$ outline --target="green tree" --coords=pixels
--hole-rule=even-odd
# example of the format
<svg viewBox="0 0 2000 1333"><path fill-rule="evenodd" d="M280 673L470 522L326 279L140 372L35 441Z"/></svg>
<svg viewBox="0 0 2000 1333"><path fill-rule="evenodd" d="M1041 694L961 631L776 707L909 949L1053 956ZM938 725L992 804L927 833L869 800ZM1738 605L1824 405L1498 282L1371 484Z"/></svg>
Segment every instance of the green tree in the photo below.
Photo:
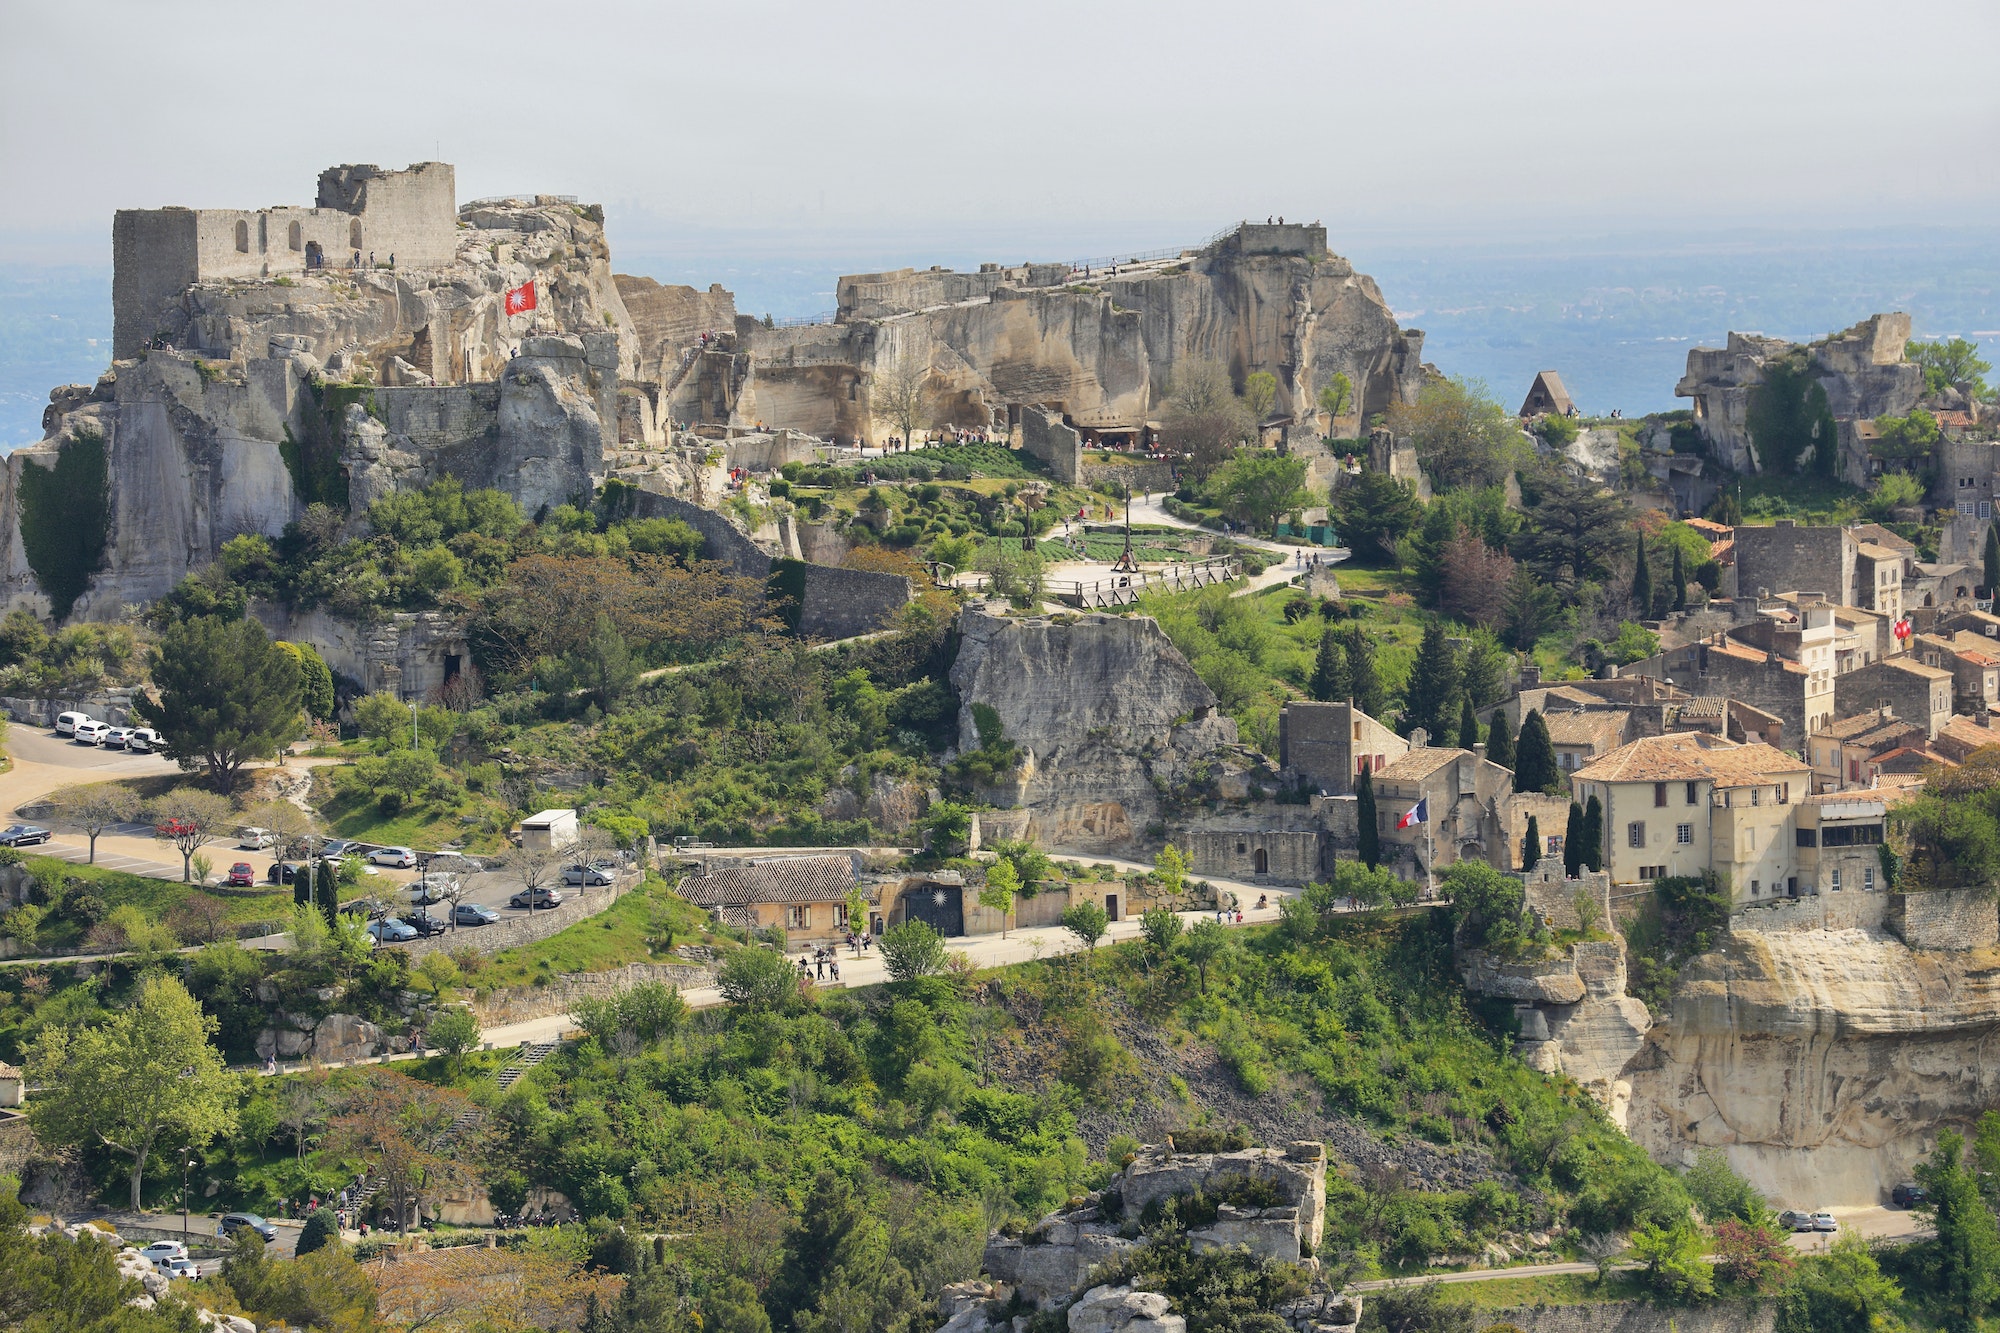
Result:
<svg viewBox="0 0 2000 1333"><path fill-rule="evenodd" d="M1010 861L1001 858L989 867L978 897L980 905L1000 913L1002 918L1002 939L1007 938L1007 920L1013 909L1015 898L1020 886L1018 874Z"/></svg>
<svg viewBox="0 0 2000 1333"><path fill-rule="evenodd" d="M1515 790L1521 792L1543 792L1557 795L1560 791L1561 774L1548 725L1538 709L1531 709L1523 721L1515 752Z"/></svg>
<svg viewBox="0 0 2000 1333"><path fill-rule="evenodd" d="M192 880L192 858L205 846L226 837L235 819L235 808L225 797L192 787L172 789L152 803L150 816L155 824L155 837L170 842L183 857L183 883Z"/></svg>
<svg viewBox="0 0 2000 1333"><path fill-rule="evenodd" d="M1174 844L1168 843L1163 846L1155 861L1155 872L1160 879L1163 893L1169 898L1177 898L1181 893L1190 867L1187 858Z"/></svg>
<svg viewBox="0 0 2000 1333"><path fill-rule="evenodd" d="M1641 618L1651 617L1654 599L1654 589L1643 531L1635 531L1635 563L1632 584L1632 596L1635 616Z"/></svg>
<svg viewBox="0 0 2000 1333"><path fill-rule="evenodd" d="M1731 1217L1747 1223L1761 1223L1767 1210L1764 1197L1730 1167L1724 1153L1720 1149L1708 1148L1698 1152L1694 1162L1682 1177L1682 1183L1689 1196L1700 1210L1704 1221L1713 1225Z"/></svg>
<svg viewBox="0 0 2000 1333"><path fill-rule="evenodd" d="M1321 702L1340 702L1349 699L1353 692L1352 677L1337 632L1329 626L1321 635L1313 671L1308 684L1308 691L1312 699Z"/></svg>
<svg viewBox="0 0 2000 1333"><path fill-rule="evenodd" d="M1253 421L1260 424L1268 418L1276 398L1278 383L1275 375L1264 371L1249 374L1245 380L1243 399Z"/></svg>
<svg viewBox="0 0 2000 1333"><path fill-rule="evenodd" d="M301 703L308 716L316 720L328 720L334 717L336 703L334 682L330 668L312 644L281 641L275 645L298 663L301 687Z"/></svg>
<svg viewBox="0 0 2000 1333"><path fill-rule="evenodd" d="M1221 466L1207 481L1205 489L1229 517L1258 531L1267 530L1279 514L1312 503L1312 496L1303 488L1307 464L1305 458L1263 450L1245 451Z"/></svg>
<svg viewBox="0 0 2000 1333"><path fill-rule="evenodd" d="M159 1141L196 1149L235 1129L238 1083L209 1039L218 1027L178 980L156 974L141 978L133 1003L96 1026L76 1029L47 1026L30 1052L28 1078L42 1087L28 1109L32 1125L41 1143L109 1152L129 1160L130 1207L139 1209L145 1168Z"/></svg>
<svg viewBox="0 0 2000 1333"><path fill-rule="evenodd" d="M1447 579L1446 552L1460 534L1461 527L1451 507L1441 498L1428 507L1422 523L1410 541L1412 578L1417 588L1419 599L1424 605L1435 608L1440 605Z"/></svg>
<svg viewBox="0 0 2000 1333"><path fill-rule="evenodd" d="M148 656L148 669L156 691L134 696L134 709L143 722L164 734L163 752L188 772L204 769L218 791L229 792L246 762L272 756L297 730L302 706L298 661L274 647L262 626L252 619L232 623L201 617L171 626Z"/></svg>
<svg viewBox="0 0 2000 1333"><path fill-rule="evenodd" d="M1629 518L1629 506L1619 497L1603 490L1596 482L1559 473L1545 482L1537 503L1529 510L1529 524L1516 539L1516 555L1548 582L1566 586L1575 582L1601 582L1610 572L1609 561L1623 543L1623 533Z"/></svg>
<svg viewBox="0 0 2000 1333"><path fill-rule="evenodd" d="M1085 946L1087 952L1086 971L1094 957L1095 948L1108 929L1108 917L1104 907L1093 901L1081 901L1073 904L1064 911L1060 919L1062 926Z"/></svg>
<svg viewBox="0 0 2000 1333"><path fill-rule="evenodd" d="M1673 1302L1691 1303L1711 1298L1714 1294L1713 1270L1706 1257L1703 1239L1690 1220L1683 1218L1668 1225L1638 1227L1631 1235L1632 1256L1642 1265L1642 1280L1656 1294Z"/></svg>
<svg viewBox="0 0 2000 1333"><path fill-rule="evenodd" d="M1928 1196L1917 1210L1931 1218L1936 1237L1919 1245L1915 1266L1928 1278L1921 1288L1944 1328L1954 1333L1973 1333L2000 1298L2000 1231L1965 1160L1965 1143L1962 1134L1948 1130L1940 1132L1931 1159L1917 1166L1914 1173Z"/></svg>
<svg viewBox="0 0 2000 1333"><path fill-rule="evenodd" d="M1796 1275L1779 1297L1773 1333L1882 1333L1902 1327L1892 1313L1903 1297L1901 1285L1883 1274L1867 1242L1854 1229L1845 1229L1837 1236L1826 1254L1805 1257Z"/></svg>
<svg viewBox="0 0 2000 1333"><path fill-rule="evenodd" d="M1165 906L1155 906L1144 911L1141 916L1141 930L1149 951L1155 959L1163 960L1172 953L1183 932L1183 922L1177 913Z"/></svg>
<svg viewBox="0 0 2000 1333"><path fill-rule="evenodd" d="M1411 530L1423 512L1413 486L1384 472L1368 470L1354 476L1343 476L1332 494L1331 512L1337 532L1359 562L1370 563L1394 556L1397 542Z"/></svg>
<svg viewBox="0 0 2000 1333"><path fill-rule="evenodd" d="M1523 564L1517 568L1501 593L1499 632L1506 645L1522 652L1531 652L1541 638L1560 626L1564 617L1560 594L1536 571Z"/></svg>
<svg viewBox="0 0 2000 1333"><path fill-rule="evenodd" d="M1459 674L1457 656L1447 639L1441 622L1433 618L1425 627L1405 690L1405 704L1400 730L1406 735L1412 734L1421 727L1434 745L1444 739L1451 704L1459 690Z"/></svg>
<svg viewBox="0 0 2000 1333"><path fill-rule="evenodd" d="M1682 548L1677 544L1672 547L1669 585L1671 601L1670 608L1673 612L1679 613L1687 610L1686 580Z"/></svg>
<svg viewBox="0 0 2000 1333"><path fill-rule="evenodd" d="M1188 929L1182 940L1181 953L1197 968L1201 994L1206 994L1208 968L1228 950L1230 943L1226 929L1217 921L1205 918Z"/></svg>
<svg viewBox="0 0 2000 1333"><path fill-rule="evenodd" d="M1487 733L1487 757L1489 761L1511 770L1515 763L1515 747L1504 710L1495 708Z"/></svg>
<svg viewBox="0 0 2000 1333"><path fill-rule="evenodd" d="M1505 954L1516 951L1532 938L1522 881L1479 861L1465 860L1453 864L1440 881L1440 888L1452 905L1452 914L1466 943Z"/></svg>
<svg viewBox="0 0 2000 1333"><path fill-rule="evenodd" d="M1397 403L1390 408L1387 425L1397 436L1409 439L1431 480L1442 489L1500 485L1516 463L1520 435L1518 421L1488 393L1485 384L1475 380L1453 379L1427 382L1414 404Z"/></svg>
<svg viewBox="0 0 2000 1333"><path fill-rule="evenodd" d="M1336 372L1318 394L1318 406L1332 418L1338 418L1345 414L1352 398L1352 380L1343 372Z"/></svg>
<svg viewBox="0 0 2000 1333"><path fill-rule="evenodd" d="M942 938L934 928L922 920L910 919L886 931L880 942L880 949L888 975L892 980L907 982L945 972L948 954Z"/></svg>
<svg viewBox="0 0 2000 1333"><path fill-rule="evenodd" d="M334 1208L323 1207L314 1210L308 1216L296 1243L295 1257L302 1257L327 1246L340 1244L339 1228Z"/></svg>
<svg viewBox="0 0 2000 1333"><path fill-rule="evenodd" d="M1579 878L1582 867L1585 829L1585 815L1582 805L1572 800L1569 805L1568 816L1564 837L1563 859L1566 878Z"/></svg>
<svg viewBox="0 0 2000 1333"><path fill-rule="evenodd" d="M1458 744L1459 748L1470 751L1481 742L1481 733L1470 695L1462 695L1459 722Z"/></svg>
<svg viewBox="0 0 2000 1333"><path fill-rule="evenodd" d="M729 952L723 959L718 971L718 989L726 1002L744 1011L777 1011L785 1008L798 995L798 982L796 972L781 954L771 949L750 947Z"/></svg>
<svg viewBox="0 0 2000 1333"><path fill-rule="evenodd" d="M1598 796L1593 793L1588 799L1585 806L1582 833L1583 846L1581 854L1583 863L1593 872L1602 870L1604 857L1604 811Z"/></svg>
<svg viewBox="0 0 2000 1333"><path fill-rule="evenodd" d="M57 827L83 833L89 840L89 863L95 864L95 842L107 829L134 821L138 816L140 804L137 792L117 782L97 782L59 788L43 800L50 812L48 819Z"/></svg>
<svg viewBox="0 0 2000 1333"><path fill-rule="evenodd" d="M1380 849L1377 803L1373 788L1372 771L1364 768L1356 781L1356 815L1359 859L1371 872L1380 863Z"/></svg>
<svg viewBox="0 0 2000 1333"><path fill-rule="evenodd" d="M1351 697L1356 708L1372 718L1380 719L1387 705L1386 688L1377 667L1373 642L1358 625L1349 625L1342 644L1350 681Z"/></svg>
<svg viewBox="0 0 2000 1333"><path fill-rule="evenodd" d="M1807 466L1822 475L1831 475L1836 461L1837 426L1823 387L1803 348L1765 364L1763 378L1749 393L1745 411L1745 421L1760 471L1780 475L1789 475Z"/></svg>
<svg viewBox="0 0 2000 1333"><path fill-rule="evenodd" d="M1510 693L1505 682L1510 659L1495 639L1483 632L1476 632L1460 658L1460 689L1476 710L1485 709L1501 701Z"/></svg>
<svg viewBox="0 0 2000 1333"><path fill-rule="evenodd" d="M1545 847L1539 827L1538 817L1531 813L1528 818L1527 824L1520 852L1521 869L1531 870L1542 855Z"/></svg>
<svg viewBox="0 0 2000 1333"><path fill-rule="evenodd" d="M481 1033L478 1022L469 1009L455 1005L445 1009L429 1023L425 1033L427 1043L445 1056L454 1078L461 1070L464 1056L478 1046Z"/></svg>
<svg viewBox="0 0 2000 1333"><path fill-rule="evenodd" d="M357 726L362 736L376 742L393 742L405 734L411 725L410 708L393 694L385 691L378 691L365 696L355 702L354 711Z"/></svg>
<svg viewBox="0 0 2000 1333"><path fill-rule="evenodd" d="M1985 397L1986 389L1983 377L1991 372L1992 366L1977 356L1978 344L1960 337L1928 342L1912 341L1906 345L1905 359L1923 367L1927 393L1937 393L1947 388L1966 386L1973 397Z"/></svg>

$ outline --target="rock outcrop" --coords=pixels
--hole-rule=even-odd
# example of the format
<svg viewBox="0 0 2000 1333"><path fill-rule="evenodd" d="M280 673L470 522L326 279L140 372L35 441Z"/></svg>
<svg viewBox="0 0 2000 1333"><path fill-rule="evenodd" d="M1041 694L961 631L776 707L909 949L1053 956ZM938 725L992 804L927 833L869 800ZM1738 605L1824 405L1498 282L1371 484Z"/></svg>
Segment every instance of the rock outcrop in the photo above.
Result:
<svg viewBox="0 0 2000 1333"><path fill-rule="evenodd" d="M1625 1073L1632 1085L1629 1133L1660 1160L1680 1161L1699 1148L1720 1147L1738 1171L1774 1198L1838 1205L1879 1204L1946 1128L1963 1128L2000 1098L2000 1069L1984 1057L2000 1026L2000 951L1917 952L1876 931L1812 931L1733 934L1721 949L1690 962L1682 974L1669 1015L1654 1028Z"/></svg>
<svg viewBox="0 0 2000 1333"><path fill-rule="evenodd" d="M980 745L973 707L987 705L999 716L1006 741L1019 748L1020 763L1011 780L989 792L992 804L1029 810L1028 835L1048 845L1098 850L1129 846L1164 815L1163 795L1196 779L1205 755L1238 741L1236 725L1220 714L1215 697L1150 617L1098 614L1010 619L971 606L960 618L962 641L950 678L960 697L960 750L969 751Z"/></svg>

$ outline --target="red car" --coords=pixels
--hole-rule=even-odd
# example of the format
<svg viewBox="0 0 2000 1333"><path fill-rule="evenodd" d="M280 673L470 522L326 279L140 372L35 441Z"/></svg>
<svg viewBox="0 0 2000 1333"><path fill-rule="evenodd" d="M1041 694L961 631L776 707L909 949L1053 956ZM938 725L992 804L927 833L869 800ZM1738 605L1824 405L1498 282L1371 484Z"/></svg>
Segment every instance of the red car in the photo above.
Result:
<svg viewBox="0 0 2000 1333"><path fill-rule="evenodd" d="M231 866L226 881L228 887L252 887L255 882L255 871L249 862L238 862Z"/></svg>

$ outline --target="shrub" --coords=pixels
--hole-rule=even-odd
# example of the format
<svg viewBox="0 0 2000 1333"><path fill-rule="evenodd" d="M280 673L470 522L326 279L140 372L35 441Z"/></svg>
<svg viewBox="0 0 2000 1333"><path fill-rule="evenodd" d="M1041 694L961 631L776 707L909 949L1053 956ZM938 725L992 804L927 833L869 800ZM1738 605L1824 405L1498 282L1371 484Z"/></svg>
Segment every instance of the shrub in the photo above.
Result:
<svg viewBox="0 0 2000 1333"><path fill-rule="evenodd" d="M25 556L40 588L50 599L51 616L59 621L67 617L93 575L101 568L109 526L108 472L104 437L95 433L80 433L61 444L52 467L31 464L21 469L19 485L19 529Z"/></svg>

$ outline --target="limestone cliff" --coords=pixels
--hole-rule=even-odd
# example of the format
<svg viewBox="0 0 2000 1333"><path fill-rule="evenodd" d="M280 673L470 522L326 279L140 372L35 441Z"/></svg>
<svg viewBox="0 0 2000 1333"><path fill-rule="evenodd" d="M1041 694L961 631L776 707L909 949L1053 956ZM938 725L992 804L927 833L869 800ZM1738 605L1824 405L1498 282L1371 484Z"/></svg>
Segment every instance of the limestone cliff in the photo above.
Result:
<svg viewBox="0 0 2000 1333"><path fill-rule="evenodd" d="M1722 949L1695 960L1684 970L1669 1013L1626 1072L1633 1089L1628 1132L1660 1160L1674 1161L1701 1147L1720 1146L1738 1171L1779 1200L1806 1206L1876 1204L1934 1142L1937 1129L1963 1126L2000 1099L2000 1063L1988 1062L2000 1024L2000 951L1918 952L1881 933L1857 930L1733 934Z"/></svg>
<svg viewBox="0 0 2000 1333"><path fill-rule="evenodd" d="M1028 835L1053 846L1105 849L1129 845L1163 816L1162 793L1188 782L1206 755L1237 740L1237 726L1218 712L1216 698L1150 617L1097 615L1013 619L992 615L975 605L960 616L961 646L949 676L960 697L960 747L968 751L979 744L972 707L987 704L999 715L1006 740L1019 748L1022 762L1011 783L989 793L994 804L1029 810Z"/></svg>
<svg viewBox="0 0 2000 1333"><path fill-rule="evenodd" d="M1256 371L1272 372L1280 383L1274 412L1307 416L1317 411L1317 394L1340 373L1354 386L1353 422L1414 395L1422 380L1421 332L1400 330L1374 281L1326 249L1323 228L1245 225L1203 248L1167 258L1083 273L1064 265L985 266L978 274L908 270L840 279L841 306L835 323L769 331L745 321L739 331L748 356L734 418L845 436L879 436L890 428L873 416L868 390L876 375L905 362L928 368L939 416L955 424L980 429L1032 405L1054 408L1082 427L1130 430L1157 416L1176 366L1191 361L1220 361L1238 382ZM701 406L686 388L676 402Z"/></svg>

